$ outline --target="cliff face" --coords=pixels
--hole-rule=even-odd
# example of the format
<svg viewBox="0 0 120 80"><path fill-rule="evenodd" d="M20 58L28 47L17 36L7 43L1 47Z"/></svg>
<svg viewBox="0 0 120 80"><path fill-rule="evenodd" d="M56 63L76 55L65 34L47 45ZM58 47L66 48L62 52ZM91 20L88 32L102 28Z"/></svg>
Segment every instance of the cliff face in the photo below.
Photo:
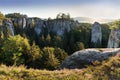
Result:
<svg viewBox="0 0 120 80"><path fill-rule="evenodd" d="M14 19L12 20L14 24L15 22L18 26L20 28L24 29L25 28L34 27L34 31L38 34L36 35L40 35L42 32L44 27L45 28L49 31L47 32L53 32L58 33L56 34L62 36L64 34L64 30L65 31L69 32L72 28L77 27L79 23L71 20L66 20L60 19L62 20L55 20L57 19L53 20L42 20L38 18L17 18L19 19Z"/></svg>
<svg viewBox="0 0 120 80"><path fill-rule="evenodd" d="M45 21L40 19L37 19L36 22L35 28L34 29L37 35L39 36L42 32L42 28L47 27L45 25Z"/></svg>
<svg viewBox="0 0 120 80"><path fill-rule="evenodd" d="M45 32L54 34L54 33L62 37L63 35L64 37L64 32L68 32L72 29L76 28L77 29L76 27L80 27L80 23L77 22L69 19L57 19L47 20L43 20L39 18L29 18L25 17L27 18L14 18L8 19L5 21L4 21L3 25L4 23L7 25L5 25L8 30L10 30L9 32L11 33L9 34L13 36L15 34L23 34L21 33L27 34L28 37L36 36L32 39L35 39L37 37L38 39L41 35L41 34ZM98 22L95 22L93 25L92 29L91 30L91 35L89 39L91 39L90 42L92 44L88 44L93 46L91 47L102 47L100 46L102 42L102 35L103 37L102 33L101 26ZM115 46L116 48L118 45L118 41L114 41L114 39L117 40L117 39L113 37L118 36L119 36L119 30L118 30L111 32L111 36L113 36L109 38L108 47L113 47L113 43ZM84 34L85 33L82 33L83 35L80 36L84 36ZM116 35L115 33L117 31Z"/></svg>
<svg viewBox="0 0 120 80"><path fill-rule="evenodd" d="M10 19L6 19L5 22L5 27L11 36L14 36L14 27L12 21Z"/></svg>
<svg viewBox="0 0 120 80"><path fill-rule="evenodd" d="M95 22L93 25L91 32L91 42L92 42L94 47L99 47L101 43L102 39L102 35L101 26L98 22Z"/></svg>
<svg viewBox="0 0 120 80"><path fill-rule="evenodd" d="M112 29L109 37L108 45L108 48L118 48L119 47L120 39L120 28L114 30L113 31Z"/></svg>
<svg viewBox="0 0 120 80"><path fill-rule="evenodd" d="M57 33L57 35L58 35L62 36L66 30L68 33L70 30L78 26L78 23L73 21L67 20L52 20L47 22L46 21L46 26L48 26L49 33L51 31Z"/></svg>

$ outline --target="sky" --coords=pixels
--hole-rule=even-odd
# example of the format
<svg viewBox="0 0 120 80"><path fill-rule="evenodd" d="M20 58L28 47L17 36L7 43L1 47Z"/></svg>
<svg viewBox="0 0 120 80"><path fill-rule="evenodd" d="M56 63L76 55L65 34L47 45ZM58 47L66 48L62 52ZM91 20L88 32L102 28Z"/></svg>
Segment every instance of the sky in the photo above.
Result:
<svg viewBox="0 0 120 80"><path fill-rule="evenodd" d="M67 13L65 14L69 13L71 16L72 17L86 17L93 18L97 20L98 19L119 19L120 17L120 0L0 0L0 11L5 14L9 13L13 13L15 12L19 13L26 14L30 17L36 17L45 18L52 17L50 18L55 18L58 13Z"/></svg>

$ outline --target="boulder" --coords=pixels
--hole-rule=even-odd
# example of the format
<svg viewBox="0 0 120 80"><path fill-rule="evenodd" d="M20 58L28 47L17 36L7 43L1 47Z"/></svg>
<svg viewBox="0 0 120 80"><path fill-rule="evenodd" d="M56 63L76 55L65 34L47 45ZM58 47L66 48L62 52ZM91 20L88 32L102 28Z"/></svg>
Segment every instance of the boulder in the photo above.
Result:
<svg viewBox="0 0 120 80"><path fill-rule="evenodd" d="M85 65L90 65L91 64L95 61L101 61L109 59L109 57L110 57L114 56L120 52L120 48L108 48L104 49L86 49L79 51L78 51L74 53L70 56L66 58L60 66L59 68L61 69L65 68L72 69L79 68L83 68L87 66Z"/></svg>

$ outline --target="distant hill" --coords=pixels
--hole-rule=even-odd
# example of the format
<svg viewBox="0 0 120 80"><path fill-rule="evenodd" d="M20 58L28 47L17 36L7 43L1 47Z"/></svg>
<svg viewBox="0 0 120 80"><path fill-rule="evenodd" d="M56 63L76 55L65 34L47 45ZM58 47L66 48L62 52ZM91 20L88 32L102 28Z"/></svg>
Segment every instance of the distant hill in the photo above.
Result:
<svg viewBox="0 0 120 80"><path fill-rule="evenodd" d="M74 20L76 20L80 22L81 23L94 23L96 21L102 23L108 23L114 21L114 19L101 19L97 20L87 17L75 17Z"/></svg>

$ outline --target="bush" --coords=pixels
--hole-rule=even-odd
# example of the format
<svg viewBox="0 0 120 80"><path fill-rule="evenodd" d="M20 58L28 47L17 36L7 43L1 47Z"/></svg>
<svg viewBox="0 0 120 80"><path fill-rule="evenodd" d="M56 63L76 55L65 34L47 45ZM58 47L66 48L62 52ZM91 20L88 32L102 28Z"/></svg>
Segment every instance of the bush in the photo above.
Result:
<svg viewBox="0 0 120 80"><path fill-rule="evenodd" d="M19 35L15 36L11 36L7 39L5 41L3 44L2 51L3 49L4 59L4 63L8 65L19 65L24 63L25 61L24 57L23 59L23 54L25 54L29 55L28 52L30 50L30 46L27 38L24 38Z"/></svg>
<svg viewBox="0 0 120 80"><path fill-rule="evenodd" d="M61 64L68 55L64 50L59 48L55 48L54 53L56 58L59 60L60 64Z"/></svg>
<svg viewBox="0 0 120 80"><path fill-rule="evenodd" d="M43 50L43 55L44 67L48 69L52 70L57 68L59 64L59 60L55 57L54 52L54 48L50 47L44 47Z"/></svg>
<svg viewBox="0 0 120 80"><path fill-rule="evenodd" d="M37 60L41 59L42 55L42 52L38 46L33 43L33 44L31 47L27 38L24 38L19 35L16 36L11 36L7 39L5 41L2 47L4 59L3 63L5 63L7 65L19 65L23 64L29 67L37 68L35 67L39 66L37 65L41 63L37 61ZM34 64L37 62L38 64Z"/></svg>

